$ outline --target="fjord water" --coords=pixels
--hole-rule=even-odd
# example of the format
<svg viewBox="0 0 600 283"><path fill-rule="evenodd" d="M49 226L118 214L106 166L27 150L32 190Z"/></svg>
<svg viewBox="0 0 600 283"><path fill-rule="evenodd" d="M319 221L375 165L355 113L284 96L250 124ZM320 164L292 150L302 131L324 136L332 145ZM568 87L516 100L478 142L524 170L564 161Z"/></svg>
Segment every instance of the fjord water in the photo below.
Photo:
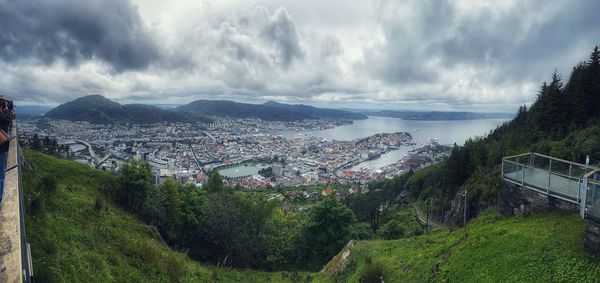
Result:
<svg viewBox="0 0 600 283"><path fill-rule="evenodd" d="M507 119L454 120L432 121L405 120L397 118L371 116L367 119L363 120L356 120L353 124L336 127L331 129L323 130L309 131L301 133L291 132L283 132L279 134L290 139L299 134L304 134L331 140L347 141L367 137L379 133L408 132L412 135L415 146L405 146L385 154L378 158L370 161L364 162L354 167L353 170L361 168L369 168L376 169L394 163L410 150L414 148L423 146L429 138L436 138L440 144L447 145L451 145L455 143L461 145L469 138L486 135L492 130L506 121Z"/></svg>

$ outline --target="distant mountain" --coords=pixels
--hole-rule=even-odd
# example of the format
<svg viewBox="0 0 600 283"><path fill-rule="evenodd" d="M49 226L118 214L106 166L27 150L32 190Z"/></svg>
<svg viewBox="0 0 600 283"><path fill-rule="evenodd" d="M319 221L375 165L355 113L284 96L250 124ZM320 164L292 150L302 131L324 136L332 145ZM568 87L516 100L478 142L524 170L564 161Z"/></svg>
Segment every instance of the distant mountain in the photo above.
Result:
<svg viewBox="0 0 600 283"><path fill-rule="evenodd" d="M61 105L47 112L45 116L50 118L77 121L85 121L97 124L128 123L140 123L138 124L165 122L184 122L192 120L207 122L210 119L196 115L194 116L170 110L165 110L155 106L140 104L130 104L122 105L100 95L89 95L74 100Z"/></svg>
<svg viewBox="0 0 600 283"><path fill-rule="evenodd" d="M210 116L223 116L237 118L248 118L253 117L268 121L294 121L308 119L331 118L360 119L367 117L363 115L339 110L322 109L304 105L291 105L273 102L271 101L264 104L251 104L220 100L198 100L188 104L177 107L177 111L197 113Z"/></svg>
<svg viewBox="0 0 600 283"><path fill-rule="evenodd" d="M352 120L359 119L367 119L368 117L364 114L352 112L341 110L318 108L309 105L297 104L293 105L280 103L273 101L268 101L262 105L284 109L289 110L309 115L310 116L322 118L329 118L352 119Z"/></svg>
<svg viewBox="0 0 600 283"><path fill-rule="evenodd" d="M488 113L466 112L455 112L433 111L400 111L385 110L381 111L370 111L366 112L368 115L373 116L390 117L399 118L407 120L428 120L432 121L443 120L466 120L489 119L510 119L514 117L514 114L508 113Z"/></svg>

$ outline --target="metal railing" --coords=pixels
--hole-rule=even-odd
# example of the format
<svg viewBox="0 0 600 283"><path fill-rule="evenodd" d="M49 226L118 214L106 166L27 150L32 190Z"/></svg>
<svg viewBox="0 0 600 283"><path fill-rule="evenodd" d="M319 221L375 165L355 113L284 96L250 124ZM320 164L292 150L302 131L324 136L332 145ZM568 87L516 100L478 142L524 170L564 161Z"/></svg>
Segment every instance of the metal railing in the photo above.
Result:
<svg viewBox="0 0 600 283"><path fill-rule="evenodd" d="M600 200L600 182L597 168L587 165L541 154L532 152L522 154L504 157L502 161L502 177L505 181L519 185L568 202L580 205L580 214L584 217L586 213L586 208L590 207L595 203L596 199ZM597 204L598 215L600 218L600 201Z"/></svg>

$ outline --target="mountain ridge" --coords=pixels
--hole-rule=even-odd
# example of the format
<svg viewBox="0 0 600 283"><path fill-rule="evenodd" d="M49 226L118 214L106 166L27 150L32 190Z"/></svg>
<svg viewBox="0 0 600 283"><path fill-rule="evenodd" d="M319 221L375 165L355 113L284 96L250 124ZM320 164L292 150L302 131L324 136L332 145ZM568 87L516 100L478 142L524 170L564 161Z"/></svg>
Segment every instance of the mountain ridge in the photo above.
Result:
<svg viewBox="0 0 600 283"><path fill-rule="evenodd" d="M162 109L158 107L145 104L120 104L100 95L88 95L60 105L52 109L45 114L45 117L57 119L76 121L84 121L96 124L135 123L143 124L163 122L188 122L193 118L171 110ZM207 121L201 117L193 117L203 121Z"/></svg>
<svg viewBox="0 0 600 283"><path fill-rule="evenodd" d="M267 121L298 121L310 119L347 119L351 120L366 119L366 115L341 110L321 108L299 104L294 105L279 103L272 101L261 104L244 103L227 100L196 100L186 104L167 109L147 104L134 103L130 104L121 104L97 94L84 96L60 105L43 114L49 118L76 121L85 121L96 124L133 123L143 124L163 122L189 122L193 121L212 122L205 116L240 118L256 118Z"/></svg>

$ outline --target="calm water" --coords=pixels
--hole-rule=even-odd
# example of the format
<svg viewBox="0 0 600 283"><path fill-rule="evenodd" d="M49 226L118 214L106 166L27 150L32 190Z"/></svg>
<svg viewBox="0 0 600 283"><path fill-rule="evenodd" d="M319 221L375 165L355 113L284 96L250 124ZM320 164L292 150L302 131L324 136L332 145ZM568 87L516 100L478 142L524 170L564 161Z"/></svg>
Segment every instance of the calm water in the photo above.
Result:
<svg viewBox="0 0 600 283"><path fill-rule="evenodd" d="M423 146L429 138L437 138L440 144L444 144L451 145L455 143L461 145L470 137L484 136L507 120L503 119L466 120L444 121L424 121L404 120L396 118L382 117L369 117L369 119L356 121L351 125L346 125L327 130L309 131L304 133L310 136L319 137L330 140L350 140L367 137L378 133L409 132L412 136L417 148ZM361 167L376 169L394 163L412 148L407 146L383 155L380 158L359 164L353 169L357 169ZM293 132L282 132L281 135L290 139L299 133Z"/></svg>
<svg viewBox="0 0 600 283"><path fill-rule="evenodd" d="M267 166L260 164L256 165L250 164L241 164L241 165L234 167L219 170L219 173L224 176L232 178L243 176L253 175L254 176L258 176L258 171L269 166Z"/></svg>

